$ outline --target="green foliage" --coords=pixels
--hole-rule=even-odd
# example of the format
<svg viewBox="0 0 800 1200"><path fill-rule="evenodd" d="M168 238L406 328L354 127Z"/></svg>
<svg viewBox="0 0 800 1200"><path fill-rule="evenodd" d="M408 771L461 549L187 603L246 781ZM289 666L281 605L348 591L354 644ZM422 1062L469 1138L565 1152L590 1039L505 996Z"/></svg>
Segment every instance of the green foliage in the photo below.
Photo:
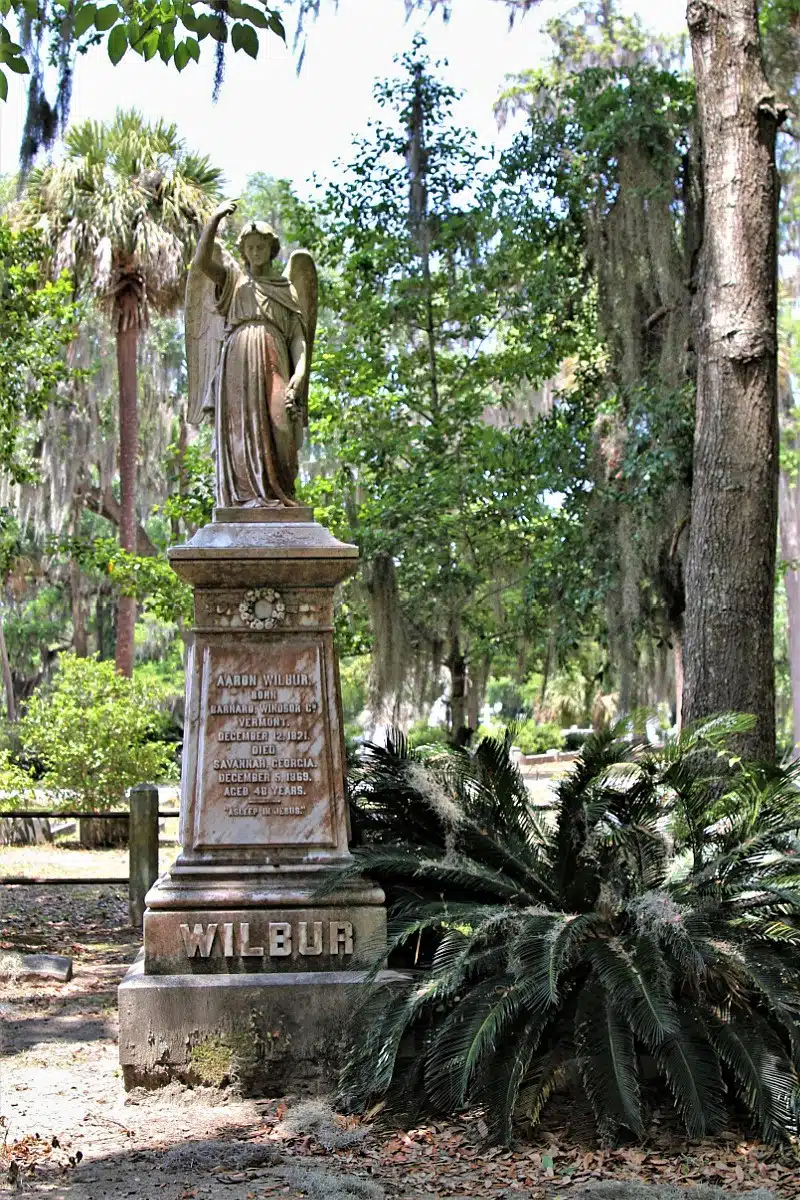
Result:
<svg viewBox="0 0 800 1200"><path fill-rule="evenodd" d="M486 690L486 702L493 708L499 705L498 716L507 720L512 720L520 717L527 707L521 684L507 675L490 677Z"/></svg>
<svg viewBox="0 0 800 1200"><path fill-rule="evenodd" d="M0 507L0 580L6 581L16 561L22 552L23 548L23 534L16 516L10 508Z"/></svg>
<svg viewBox="0 0 800 1200"><path fill-rule="evenodd" d="M142 604L144 612L166 622L180 623L191 619L193 608L191 587L183 583L171 568L166 557L134 554L122 549L114 539L101 537L92 539L63 537L52 543L63 553L75 558L84 570L92 570L107 575L117 593L134 597Z"/></svg>
<svg viewBox="0 0 800 1200"><path fill-rule="evenodd" d="M410 748L415 749L426 746L445 746L449 744L450 738L447 730L441 726L430 726L427 721L418 721L410 726L407 735L407 742Z"/></svg>
<svg viewBox="0 0 800 1200"><path fill-rule="evenodd" d="M69 280L65 276L47 283L41 274L45 250L40 234L33 232L13 232L5 219L0 219L0 470L9 474L14 481L34 481L36 477L33 449L25 435L25 422L41 417L51 400L57 384L69 377L64 348L74 337L80 310L74 305Z"/></svg>
<svg viewBox="0 0 800 1200"><path fill-rule="evenodd" d="M5 748L0 748L0 811L10 812L19 809L30 809L36 806L35 782L31 774L13 759L11 751Z"/></svg>
<svg viewBox="0 0 800 1200"><path fill-rule="evenodd" d="M183 298L185 275L197 235L219 194L220 173L207 159L190 151L179 136L175 125L162 120L149 123L136 109L121 111L107 124L87 121L69 128L64 139L64 154L58 163L31 170L18 211L19 221L45 232L50 253L69 270L76 288L107 305L118 327L123 315L142 327L147 306L160 313L174 310Z"/></svg>
<svg viewBox="0 0 800 1200"><path fill-rule="evenodd" d="M151 652L144 660L136 662L133 675L137 682L150 692L169 701L183 699L185 682L183 641L176 633L174 626L164 625L159 622L155 622L159 627L160 636L154 648L146 647ZM150 632L147 627L154 623L139 619L136 629L138 649L140 640Z"/></svg>
<svg viewBox="0 0 800 1200"><path fill-rule="evenodd" d="M586 4L547 27L555 45L550 65L513 79L500 107L525 110L529 121L501 159L496 181L500 222L525 266L525 280L511 318L515 336L535 360L544 358L554 337L566 377L552 422L552 463L559 464L564 517L576 525L584 576L566 590L566 627L575 626L568 603L588 587L607 612L600 633L609 646L623 710L661 698L650 691L654 660L666 660L683 611L682 557L690 490L694 411L693 363L689 354L689 277L699 229L698 159L693 134L695 100L693 83L684 70L679 48L648 39L637 22ZM554 647L558 664L566 662L564 634L555 629Z"/></svg>
<svg viewBox="0 0 800 1200"><path fill-rule="evenodd" d="M233 218L226 222L225 237L232 250L235 246L237 238L244 225L253 220L264 220L275 229L281 244L280 254L284 258L303 242L306 223L303 206L295 194L291 182L285 179L277 179L261 171L247 177L245 190L239 200L236 213Z"/></svg>
<svg viewBox="0 0 800 1200"><path fill-rule="evenodd" d="M507 735L514 747L524 755L542 754L550 750L563 750L566 745L566 738L560 726L552 722L538 723L532 720L519 723L514 722L507 724L497 719L479 727L478 734L479 739L487 738L503 740Z"/></svg>
<svg viewBox="0 0 800 1200"><path fill-rule="evenodd" d="M5 607L3 623L8 653L16 675L28 680L37 678L46 665L48 654L54 647L63 647L69 618L69 598L62 583L49 584L38 581L38 586L31 589L26 597Z"/></svg>
<svg viewBox="0 0 800 1200"><path fill-rule="evenodd" d="M172 443L167 453L169 480L174 489L156 511L174 523L181 522L192 531L212 521L215 502L214 466L211 451L212 429L208 424L200 427L197 438L189 444Z"/></svg>
<svg viewBox="0 0 800 1200"><path fill-rule="evenodd" d="M404 991L379 991L357 1018L359 1032L341 1081L345 1100L359 1108L388 1093L392 1103L450 1112L478 1103L497 1136L508 1141L515 1112L536 1123L549 1097L568 1075L579 1078L604 1141L644 1134L650 1088L643 1087L641 1061L647 1055L690 1136L700 1138L722 1128L728 1107L744 1107L761 1137L777 1141L795 1134L800 1042L800 884L798 768L779 770L745 764L728 749L731 739L752 726L750 718L721 717L687 732L660 753L639 749L613 732L591 736L574 768L557 786L554 827L540 821L509 755L510 742L483 741L475 752L420 758L399 739L364 752L352 783L353 825L362 840L354 868L383 885L391 906L390 961L407 948L419 968ZM400 1041L413 1030L418 1050L410 1066L398 1062Z"/></svg>
<svg viewBox="0 0 800 1200"><path fill-rule="evenodd" d="M156 57L182 71L190 61L199 62L202 43L210 38L213 47L228 44L254 58L259 55L261 31L285 39L285 30L278 10L257 0L252 4L239 0L227 0L224 13L212 0L128 0L123 4L78 0L75 4L60 0L49 0L43 5L32 5L29 0L1 0L0 15L24 22L36 22L40 35L49 34L55 51L63 54L63 43L83 54L94 45L105 43L111 63L117 64L129 49L148 61ZM28 75L30 68L24 47L13 40L5 24L0 24L0 99L5 100L8 92L7 71Z"/></svg>
<svg viewBox="0 0 800 1200"><path fill-rule="evenodd" d="M370 664L369 655L363 655L343 657L340 660L340 676L343 716L346 723L356 722L367 705L368 699Z"/></svg>
<svg viewBox="0 0 800 1200"><path fill-rule="evenodd" d="M136 783L174 778L176 771L170 748L161 740L166 721L159 707L160 691L117 673L113 662L79 657L69 653L60 655L54 676L31 697L18 727L25 756L38 760L44 769L42 784L63 794L66 802L90 810L112 810L124 800L126 790Z"/></svg>
<svg viewBox="0 0 800 1200"><path fill-rule="evenodd" d="M532 721L528 721L521 724L512 731L513 744L525 755L541 754L551 749L560 750L564 748L565 742L564 734L559 726L552 723L538 724Z"/></svg>
<svg viewBox="0 0 800 1200"><path fill-rule="evenodd" d="M401 61L401 77L378 84L375 95L384 116L355 142L355 155L339 182L328 186L315 213L294 214L298 234L315 249L322 268L324 314L315 351L315 382L310 399L312 474L302 496L338 535L357 542L362 553L373 625L376 692L383 698L412 690L410 675L423 675L415 694L438 684L437 662L453 663L466 654L469 671L523 632L534 642L543 622L536 581L548 574L539 561L571 538L558 512L543 496L551 480L542 470L544 432L529 419L531 383L556 368L558 346L536 364L518 339L506 336L507 313L515 308L521 270L514 239L499 238L490 164L471 133L454 123L455 92L438 75L419 42ZM425 148L414 166L409 140Z"/></svg>

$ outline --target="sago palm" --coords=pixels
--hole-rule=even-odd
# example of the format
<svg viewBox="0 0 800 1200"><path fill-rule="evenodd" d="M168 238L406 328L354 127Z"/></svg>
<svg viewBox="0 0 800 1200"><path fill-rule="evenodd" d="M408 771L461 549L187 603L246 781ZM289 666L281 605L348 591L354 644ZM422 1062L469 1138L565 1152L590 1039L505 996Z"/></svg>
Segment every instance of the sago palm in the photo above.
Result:
<svg viewBox="0 0 800 1200"><path fill-rule="evenodd" d="M159 121L151 125L136 111L120 112L108 126L89 121L68 130L63 158L57 163L31 172L18 212L22 221L39 228L52 248L54 272L70 271L78 292L92 296L107 310L116 339L119 392L120 545L131 552L136 548L136 475L138 432L137 399L137 344L151 309L163 314L173 311L181 303L187 268L198 232L217 200L221 175L206 158L188 152L174 125ZM119 603L116 656L118 669L128 675L132 672L135 600L123 596Z"/></svg>
<svg viewBox="0 0 800 1200"><path fill-rule="evenodd" d="M641 751L612 733L591 737L571 772L558 785L554 823L548 825L532 808L523 780L510 760L508 744L484 740L475 752L419 758L398 737L384 749L369 747L353 780L353 812L363 845L356 849L356 868L384 885L392 907L390 955L405 947L416 967L404 991L376 992L358 1019L358 1036L342 1077L343 1099L360 1107L386 1093L441 1112L481 1103L497 1136L508 1140L515 1111L536 1122L553 1090L576 1079L591 1103L602 1139L643 1134L651 1085L643 1082L642 1064L657 1075L692 1137L718 1130L731 1106L746 1110L764 1138L779 1140L795 1130L795 1101L800 1063L800 864L796 833L800 818L794 772L749 767L722 750L729 736L745 727L743 719L721 718L685 734L664 752ZM412 1032L419 1051L410 1060L399 1051Z"/></svg>

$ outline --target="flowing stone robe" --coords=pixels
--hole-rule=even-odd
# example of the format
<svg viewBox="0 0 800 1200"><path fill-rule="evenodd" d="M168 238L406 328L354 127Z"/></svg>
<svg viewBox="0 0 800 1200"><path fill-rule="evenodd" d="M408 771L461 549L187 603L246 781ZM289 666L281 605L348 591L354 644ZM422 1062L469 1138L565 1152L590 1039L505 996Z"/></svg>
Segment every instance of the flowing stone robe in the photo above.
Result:
<svg viewBox="0 0 800 1200"><path fill-rule="evenodd" d="M214 292L217 309L225 320L225 334L215 386L215 428L217 484L217 502L220 507L267 507L279 504L297 505L294 497L298 463L298 451L302 441L302 413L289 414L286 409L286 390L292 374L291 347L298 337L305 339L304 319L297 295L288 280L282 278L254 279L234 263L226 268L225 282Z"/></svg>

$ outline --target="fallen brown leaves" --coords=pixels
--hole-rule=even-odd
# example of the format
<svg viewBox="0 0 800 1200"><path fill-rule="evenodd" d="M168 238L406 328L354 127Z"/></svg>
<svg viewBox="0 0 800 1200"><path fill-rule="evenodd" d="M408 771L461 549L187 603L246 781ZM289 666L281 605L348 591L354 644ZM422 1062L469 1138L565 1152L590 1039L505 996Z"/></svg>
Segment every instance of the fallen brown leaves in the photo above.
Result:
<svg viewBox="0 0 800 1200"><path fill-rule="evenodd" d="M22 1190L23 1181L34 1178L41 1169L65 1171L76 1166L83 1157L81 1150L71 1153L68 1148L62 1147L58 1138L43 1139L36 1133L12 1142L5 1140L0 1146L0 1178L4 1177L12 1187ZM3 1123L6 1119L0 1118Z"/></svg>
<svg viewBox="0 0 800 1200"><path fill-rule="evenodd" d="M486 1144L487 1126L481 1114L471 1114L458 1121L430 1121L408 1129L373 1128L359 1145L329 1152L322 1149L311 1135L288 1137L281 1126L285 1105L265 1112L264 1136L280 1142L283 1153L300 1158L325 1158L330 1168L372 1179L385 1187L388 1196L441 1200L452 1197L541 1197L548 1200L602 1179L686 1186L709 1184L740 1192L765 1187L786 1200L800 1200L800 1161L793 1147L777 1148L733 1134L692 1143L678 1133L654 1125L647 1145L607 1150L589 1146L569 1132L568 1127L535 1131L528 1136L521 1126L518 1139L510 1149Z"/></svg>

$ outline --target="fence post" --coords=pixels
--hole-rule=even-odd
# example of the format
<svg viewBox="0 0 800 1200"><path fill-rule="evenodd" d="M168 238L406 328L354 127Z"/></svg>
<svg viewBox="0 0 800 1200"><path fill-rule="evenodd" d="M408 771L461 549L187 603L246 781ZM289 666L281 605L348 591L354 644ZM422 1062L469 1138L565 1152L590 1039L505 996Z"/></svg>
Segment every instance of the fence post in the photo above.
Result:
<svg viewBox="0 0 800 1200"><path fill-rule="evenodd" d="M129 912L131 926L141 928L145 906L145 895L158 877L159 819L158 815L159 795L157 786L153 784L139 784L131 788L130 796L129 849Z"/></svg>

